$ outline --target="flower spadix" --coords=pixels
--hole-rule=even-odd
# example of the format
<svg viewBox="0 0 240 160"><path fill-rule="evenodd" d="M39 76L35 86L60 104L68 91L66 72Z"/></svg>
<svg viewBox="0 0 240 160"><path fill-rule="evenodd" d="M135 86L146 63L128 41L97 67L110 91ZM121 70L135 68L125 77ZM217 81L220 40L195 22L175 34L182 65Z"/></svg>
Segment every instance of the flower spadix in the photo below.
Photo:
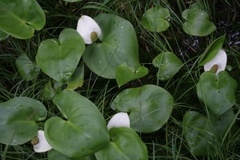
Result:
<svg viewBox="0 0 240 160"><path fill-rule="evenodd" d="M43 130L39 130L37 136L32 139L31 142L33 144L33 148L35 152L39 153L46 152L52 149L52 148L47 141L45 137L44 132Z"/></svg>
<svg viewBox="0 0 240 160"><path fill-rule="evenodd" d="M116 114L112 117L108 123L107 128L110 130L112 128L122 127L126 127L130 128L130 120L128 114L123 112L120 112Z"/></svg>
<svg viewBox="0 0 240 160"><path fill-rule="evenodd" d="M87 44L91 44L98 39L101 35L101 29L95 20L90 17L86 15L83 15L79 18L77 26L77 30L82 37L85 43Z"/></svg>
<svg viewBox="0 0 240 160"><path fill-rule="evenodd" d="M205 71L209 71L211 70L215 72L216 74L217 76L220 71L224 71L226 67L227 61L227 55L225 51L224 50L220 50L215 57L204 65L204 69Z"/></svg>

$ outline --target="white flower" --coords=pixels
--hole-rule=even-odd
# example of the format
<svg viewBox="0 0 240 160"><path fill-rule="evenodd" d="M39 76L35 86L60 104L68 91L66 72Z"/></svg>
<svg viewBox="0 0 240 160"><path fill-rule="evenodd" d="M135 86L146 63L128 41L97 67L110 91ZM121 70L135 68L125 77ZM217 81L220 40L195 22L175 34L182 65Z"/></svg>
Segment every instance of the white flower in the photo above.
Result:
<svg viewBox="0 0 240 160"><path fill-rule="evenodd" d="M52 149L52 148L47 141L45 137L44 132L43 130L39 130L38 133L37 137L33 138L31 141L31 142L33 145L34 151L38 153L46 152Z"/></svg>
<svg viewBox="0 0 240 160"><path fill-rule="evenodd" d="M211 67L215 67L216 71L216 74L217 76L220 71L224 71L226 67L227 61L227 55L225 51L224 50L220 50L215 57L204 65L204 69L205 71L209 71L214 68Z"/></svg>
<svg viewBox="0 0 240 160"><path fill-rule="evenodd" d="M115 114L110 120L108 123L107 127L109 131L111 128L122 127L126 127L130 128L130 120L128 114L123 112L122 112Z"/></svg>
<svg viewBox="0 0 240 160"><path fill-rule="evenodd" d="M101 35L101 29L95 20L88 16L84 15L83 15L79 18L77 26L77 30L82 37L84 41L86 44L90 44L97 40Z"/></svg>

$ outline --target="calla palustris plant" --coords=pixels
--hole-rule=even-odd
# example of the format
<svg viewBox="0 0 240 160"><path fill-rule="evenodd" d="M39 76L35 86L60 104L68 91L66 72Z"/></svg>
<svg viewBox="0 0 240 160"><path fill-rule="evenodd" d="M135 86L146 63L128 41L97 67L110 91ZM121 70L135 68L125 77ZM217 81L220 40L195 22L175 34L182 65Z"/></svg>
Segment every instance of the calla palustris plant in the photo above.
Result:
<svg viewBox="0 0 240 160"><path fill-rule="evenodd" d="M43 130L39 130L37 136L32 139L31 142L33 146L35 152L40 153L46 152L51 150L52 148L47 141L45 137L44 132Z"/></svg>
<svg viewBox="0 0 240 160"><path fill-rule="evenodd" d="M120 113L116 113L109 121L107 127L110 131L111 128L122 127L126 127L130 128L130 120L128 114L123 112L118 112Z"/></svg>
<svg viewBox="0 0 240 160"><path fill-rule="evenodd" d="M164 81L169 79L175 75L179 70L182 67L183 63L174 53L170 52L162 52L154 58L152 64L159 69L158 70L157 76L159 80Z"/></svg>
<svg viewBox="0 0 240 160"><path fill-rule="evenodd" d="M78 65L78 64L83 53L85 49L85 44L82 38L78 32L76 30L67 28L62 31L59 36L59 40L50 39L42 41L39 47L37 52L36 61L39 66L44 73L55 80L63 83L68 81L73 74Z"/></svg>
<svg viewBox="0 0 240 160"><path fill-rule="evenodd" d="M101 14L94 18L95 20L101 28L102 34L99 38L101 42L92 44L87 46L85 51L83 55L83 59L86 65L96 74L102 77L110 79L117 79L118 84L120 86L132 80L143 77L148 73L148 69L140 65L139 59L139 55L138 44L136 33L131 23L128 21L118 16L110 14Z"/></svg>
<svg viewBox="0 0 240 160"><path fill-rule="evenodd" d="M77 26L77 30L82 37L85 43L87 44L91 44L96 41L97 41L97 40L101 35L102 34L100 26L99 26L95 20L90 17L86 15L83 15L79 18Z"/></svg>
<svg viewBox="0 0 240 160"><path fill-rule="evenodd" d="M36 135L37 135L38 130L38 126L37 121L41 121L44 120L47 114L47 111L44 105L40 102L34 99L26 97L17 97L9 100L5 102L0 103L0 132L1 134L0 138L0 142L7 145L20 145L25 143L29 141Z"/></svg>
<svg viewBox="0 0 240 160"><path fill-rule="evenodd" d="M112 104L112 108L117 111L126 112L129 114L130 122L130 127L136 130L137 132L148 133L156 131L162 127L168 120L171 114L173 107L174 101L173 103L173 98L169 92L162 88L158 86L152 85L146 85L136 88L132 88L126 89L119 93L114 100Z"/></svg>
<svg viewBox="0 0 240 160"><path fill-rule="evenodd" d="M6 0L1 0L0 3L0 30L1 30L5 33L10 35L16 38L22 39L26 39L31 38L34 34L35 30L41 30L44 26L46 22L45 17L45 15L41 7L36 0L10 0L12 1Z"/></svg>
<svg viewBox="0 0 240 160"><path fill-rule="evenodd" d="M215 146L219 146L223 144L224 138L232 124L234 120L235 116L232 109L231 109L226 112L220 116L216 116L209 114L208 116L204 116L201 114L195 111L189 111L184 115L183 120L183 133L190 150L193 155L198 156L213 156L219 152L217 147Z"/></svg>
<svg viewBox="0 0 240 160"><path fill-rule="evenodd" d="M135 159L142 160L148 160L148 153L147 148L146 146L138 135L133 129L125 127L119 127L115 128L111 128L109 132L110 134L111 140L104 148L94 154L98 160L114 159L119 160L131 160Z"/></svg>
<svg viewBox="0 0 240 160"><path fill-rule="evenodd" d="M199 98L214 115L221 115L231 108L236 103L235 92L237 88L237 83L226 71L222 71L217 74L211 71L206 71L201 74L199 81L197 84L197 94Z"/></svg>
<svg viewBox="0 0 240 160"><path fill-rule="evenodd" d="M225 35L223 35L221 36L216 39L211 43L208 46L205 50L203 54L201 56L198 63L200 63L197 65L201 66L204 66L207 62L211 61L219 52L222 48L223 44L225 40Z"/></svg>
<svg viewBox="0 0 240 160"><path fill-rule="evenodd" d="M170 13L168 9L160 6L156 6L156 7L151 8L146 11L143 15L141 21L142 25L147 29L153 32L162 32L168 29L170 25L168 21L169 16L170 18Z"/></svg>
<svg viewBox="0 0 240 160"><path fill-rule="evenodd" d="M214 24L209 20L209 15L204 11L198 8L189 8L191 9L187 9L182 12L182 17L184 18L186 22L184 22L182 27L184 31L185 32L190 35L197 36L206 36L210 34L214 31L216 30L216 28Z"/></svg>
<svg viewBox="0 0 240 160"><path fill-rule="evenodd" d="M226 67L227 63L227 55L225 51L221 49L214 58L207 62L204 66L204 71L208 71L212 70L214 72L218 75L218 74L220 71L224 71Z"/></svg>
<svg viewBox="0 0 240 160"><path fill-rule="evenodd" d="M82 158L89 155L93 154L101 149L109 143L109 134L106 125L105 121L100 112L97 108L91 101L74 91L68 90L63 90L54 97L53 102L58 108L61 113L63 118L55 116L56 117L52 117L46 121L44 130L46 138L51 147L69 157L74 158Z"/></svg>

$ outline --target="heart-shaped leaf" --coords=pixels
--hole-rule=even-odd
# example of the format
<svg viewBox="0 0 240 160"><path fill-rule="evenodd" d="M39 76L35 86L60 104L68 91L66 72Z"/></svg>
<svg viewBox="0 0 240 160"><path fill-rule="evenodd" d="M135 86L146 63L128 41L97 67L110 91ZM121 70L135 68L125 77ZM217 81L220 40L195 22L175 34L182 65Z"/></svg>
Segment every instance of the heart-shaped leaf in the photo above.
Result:
<svg viewBox="0 0 240 160"><path fill-rule="evenodd" d="M28 58L26 54L22 54L24 55L20 55L16 60L16 66L22 78L27 81L32 80L34 79L39 72L40 71L39 67L35 64Z"/></svg>
<svg viewBox="0 0 240 160"><path fill-rule="evenodd" d="M60 33L59 37L59 41L58 41L51 39L46 40L41 43L38 49L37 55L36 58L37 63L40 67L43 72L55 80L61 82L65 82L71 77L75 70L83 53L85 48L85 44L82 38L76 30L72 29L65 29Z"/></svg>
<svg viewBox="0 0 240 160"><path fill-rule="evenodd" d="M203 116L199 113L194 111L190 111L185 114L183 120L183 130L184 136L191 151L195 156L208 156L213 155L217 153L217 146L222 144L223 138L227 132L227 131L233 122L234 120L234 114L232 110L228 111L222 115L217 117L216 116L210 115L210 117L205 117Z"/></svg>
<svg viewBox="0 0 240 160"><path fill-rule="evenodd" d="M199 82L197 84L197 94L200 100L205 103L205 104L212 113L216 115L220 115L227 111L228 110L234 105L236 101L235 97L235 93L237 86L237 84L235 80L225 71L223 71L219 72L218 76L214 73L210 71L201 74Z"/></svg>
<svg viewBox="0 0 240 160"><path fill-rule="evenodd" d="M40 121L45 119L47 113L46 109L42 103L34 99L29 98L25 97L18 97L9 100L0 104L0 134L1 132L0 141L1 143L11 145L19 145L25 143L37 135L38 127L38 126L35 121Z"/></svg>
<svg viewBox="0 0 240 160"><path fill-rule="evenodd" d="M199 61L199 66L203 66L204 65L215 57L219 51L222 47L225 40L225 35L223 35L221 36L215 40L209 45L201 56L200 60Z"/></svg>
<svg viewBox="0 0 240 160"><path fill-rule="evenodd" d="M47 140L52 147L56 150L64 154L69 157L74 158L78 158L87 156L96 152L102 148L109 143L109 134L106 125L105 121L99 111L93 103L86 98L82 96L76 92L69 90L65 90L56 95L53 101L60 111L63 117L64 118L57 117L53 117L49 119L45 124L45 135Z"/></svg>
<svg viewBox="0 0 240 160"><path fill-rule="evenodd" d="M111 159L120 160L148 160L148 154L146 145L144 144L136 132L130 128L122 127L118 127L120 128L113 128L109 131L111 139L110 143L101 150L95 154L97 159L100 160L107 160Z"/></svg>
<svg viewBox="0 0 240 160"><path fill-rule="evenodd" d="M142 77L148 74L148 70L147 68L142 66L140 67L136 70L133 70L135 69L130 67L125 63L122 64L116 67L116 80L117 82L119 87L123 85L132 80L134 80Z"/></svg>
<svg viewBox="0 0 240 160"><path fill-rule="evenodd" d="M144 27L149 30L153 32L162 32L168 29L169 25L170 27L169 23L167 19L169 18L170 14L169 10L166 8L161 7L157 6L159 7L154 7L149 9L144 13L142 18L141 21Z"/></svg>
<svg viewBox="0 0 240 160"><path fill-rule="evenodd" d="M31 38L34 34L34 30L38 30L42 29L45 24L45 15L42 9L36 0L10 0L12 1L6 0L1 0L0 3L0 30L1 30L10 35L17 38L22 39L26 39Z"/></svg>
<svg viewBox="0 0 240 160"><path fill-rule="evenodd" d="M186 21L183 25L182 27L184 31L185 32L190 35L197 36L206 36L210 34L211 33L216 30L216 29L215 25L211 22L209 21L209 17L207 13L204 11L200 9L196 8L190 8L192 9L187 9L182 12L182 16Z"/></svg>
<svg viewBox="0 0 240 160"><path fill-rule="evenodd" d="M153 59L153 62L152 62L154 66L159 68L157 75L158 79L159 79L163 81L167 80L174 76L179 70L182 67L183 63L174 53L170 52L163 52L161 53Z"/></svg>
<svg viewBox="0 0 240 160"><path fill-rule="evenodd" d="M100 37L101 43L95 43L86 47L86 49L83 55L83 59L86 64L93 72L102 77L112 79L116 79L116 67L124 63L126 63L129 67L134 69L135 71L141 66L139 62L138 47L138 43L135 31L131 23L128 21L118 16L110 14L99 14L95 19L99 25L102 31L102 36Z"/></svg>
<svg viewBox="0 0 240 160"><path fill-rule="evenodd" d="M145 85L141 87L127 89L118 94L117 96L114 100L112 104L112 108L123 112L128 112L130 120L130 126L137 131L147 133L156 131L162 127L168 120L171 114L174 102L173 103L173 98L170 93L167 92L167 91L160 87L153 85Z"/></svg>

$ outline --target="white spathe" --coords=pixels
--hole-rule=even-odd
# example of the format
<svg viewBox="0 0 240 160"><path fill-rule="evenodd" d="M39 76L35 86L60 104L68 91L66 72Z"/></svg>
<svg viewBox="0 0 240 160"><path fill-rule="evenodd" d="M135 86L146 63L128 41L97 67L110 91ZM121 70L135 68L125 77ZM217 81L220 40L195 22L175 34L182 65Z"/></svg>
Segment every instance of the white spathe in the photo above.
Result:
<svg viewBox="0 0 240 160"><path fill-rule="evenodd" d="M88 44L92 44L93 42L94 41L92 36L94 35L94 36L98 35L96 36L98 37L94 37L94 39L100 37L101 35L101 29L100 27L95 20L90 17L86 15L83 15L79 18L77 26L77 30L82 37L85 43Z"/></svg>
<svg viewBox="0 0 240 160"><path fill-rule="evenodd" d="M115 114L110 120L108 123L107 127L109 131L111 128L123 127L127 127L130 128L130 120L128 114L123 112L118 112L120 113Z"/></svg>
<svg viewBox="0 0 240 160"><path fill-rule="evenodd" d="M52 148L47 141L45 137L44 132L43 130L39 130L38 133L37 137L39 142L35 145L33 145L34 151L38 153L46 152L52 149Z"/></svg>
<svg viewBox="0 0 240 160"><path fill-rule="evenodd" d="M213 59L208 62L204 65L204 70L206 71L210 71L213 66L216 65L217 65L218 68L217 69L216 74L217 76L220 71L224 71L226 67L227 61L227 55L225 51L221 49Z"/></svg>

